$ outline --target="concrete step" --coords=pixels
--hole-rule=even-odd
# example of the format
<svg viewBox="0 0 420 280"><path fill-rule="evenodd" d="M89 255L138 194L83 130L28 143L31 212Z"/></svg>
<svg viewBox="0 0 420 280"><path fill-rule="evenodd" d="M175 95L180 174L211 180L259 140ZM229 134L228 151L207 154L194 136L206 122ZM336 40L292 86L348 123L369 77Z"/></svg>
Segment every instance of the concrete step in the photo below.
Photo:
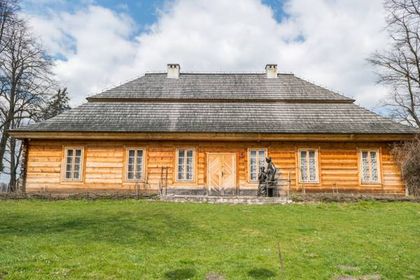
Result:
<svg viewBox="0 0 420 280"><path fill-rule="evenodd" d="M293 202L286 197L267 197L245 196L217 196L195 195L161 195L159 199L163 201L180 202L191 202L200 203L223 204L221 203L228 204L254 204L258 205L265 204L285 204Z"/></svg>

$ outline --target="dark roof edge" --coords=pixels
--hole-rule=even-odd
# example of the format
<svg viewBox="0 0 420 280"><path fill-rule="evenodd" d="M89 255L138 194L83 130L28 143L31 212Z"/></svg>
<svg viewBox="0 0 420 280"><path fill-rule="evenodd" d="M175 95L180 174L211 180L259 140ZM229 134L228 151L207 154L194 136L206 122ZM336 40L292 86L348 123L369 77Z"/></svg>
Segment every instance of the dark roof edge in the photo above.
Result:
<svg viewBox="0 0 420 280"><path fill-rule="evenodd" d="M133 103L137 102L150 103L156 102L169 103L322 103L320 104L327 103L353 103L356 101L353 99L233 99L225 98L213 99L183 98L130 98L120 97L116 98L114 97L110 98L104 97L96 97L92 96L86 98L88 102L122 102Z"/></svg>
<svg viewBox="0 0 420 280"><path fill-rule="evenodd" d="M260 141L268 141L273 140L272 137L303 136L319 136L323 137L330 136L344 137L348 140L355 140L359 137L383 137L398 138L400 136L405 136L402 138L411 137L415 137L416 135L420 135L420 131L392 132L387 133L379 132L378 133L372 132L350 132L346 133L332 132L275 132L272 133L268 132L207 132L185 131L176 131L172 132L166 131L87 131L67 130L63 131L42 129L38 130L29 129L25 129L25 127L8 130L11 136L19 138L32 138L32 137L21 137L25 134L35 134L39 137L33 137L35 138L48 138L48 136L53 136L53 138L59 137L59 134L66 135L75 135L79 136L88 135L100 135L104 136L121 135L146 135L145 139L153 140L152 135L183 135L194 138L194 135L198 135L225 136L229 135L258 137L258 139L253 139ZM324 140L328 141L333 140L333 138L325 138ZM260 138L266 135L269 139ZM316 139L311 139L303 138L309 141L315 140ZM384 139L375 139L379 141ZM210 137L209 140L214 139Z"/></svg>

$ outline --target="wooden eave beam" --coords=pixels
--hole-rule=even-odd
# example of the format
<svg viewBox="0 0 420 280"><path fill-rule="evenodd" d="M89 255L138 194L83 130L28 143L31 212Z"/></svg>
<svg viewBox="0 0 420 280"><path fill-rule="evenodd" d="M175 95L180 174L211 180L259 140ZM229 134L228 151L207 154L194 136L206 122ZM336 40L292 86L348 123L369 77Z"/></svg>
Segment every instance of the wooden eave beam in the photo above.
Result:
<svg viewBox="0 0 420 280"><path fill-rule="evenodd" d="M116 132L44 132L22 131L11 131L9 134L18 139L51 139L96 140L177 140L214 141L323 141L327 142L332 141L340 141L344 142L363 141L379 142L398 141L410 140L414 138L416 134L280 134L258 133L168 133L148 132L138 133Z"/></svg>
<svg viewBox="0 0 420 280"><path fill-rule="evenodd" d="M326 103L330 104L331 103L352 103L356 100L352 99L288 99L275 99L273 98L269 99L265 98L247 99L225 99L215 98L211 99L195 98L123 98L101 97L87 97L88 102L119 102L123 103L125 102L130 103L134 102L135 103L139 102L142 103L322 103L322 104Z"/></svg>

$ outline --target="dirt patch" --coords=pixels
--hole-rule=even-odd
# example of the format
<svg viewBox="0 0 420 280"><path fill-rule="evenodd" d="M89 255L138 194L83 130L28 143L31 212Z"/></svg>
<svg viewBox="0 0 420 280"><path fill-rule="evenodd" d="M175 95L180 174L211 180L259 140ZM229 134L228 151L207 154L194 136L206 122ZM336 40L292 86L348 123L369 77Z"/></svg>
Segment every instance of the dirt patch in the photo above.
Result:
<svg viewBox="0 0 420 280"><path fill-rule="evenodd" d="M342 271L358 271L359 269L359 267L348 265L338 265L337 268Z"/></svg>
<svg viewBox="0 0 420 280"><path fill-rule="evenodd" d="M371 275L353 276L345 275L334 278L336 280L380 280L382 279L380 275L376 274L373 274Z"/></svg>
<svg viewBox="0 0 420 280"><path fill-rule="evenodd" d="M207 274L205 279L208 280L225 280L224 276L217 273L211 272Z"/></svg>

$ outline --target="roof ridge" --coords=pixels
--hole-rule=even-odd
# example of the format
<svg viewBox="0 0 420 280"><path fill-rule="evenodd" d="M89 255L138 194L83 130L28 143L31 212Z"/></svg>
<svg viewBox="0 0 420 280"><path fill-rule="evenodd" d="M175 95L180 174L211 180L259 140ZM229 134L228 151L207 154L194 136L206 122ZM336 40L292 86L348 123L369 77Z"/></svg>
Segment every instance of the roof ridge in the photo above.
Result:
<svg viewBox="0 0 420 280"><path fill-rule="evenodd" d="M273 103L293 103L297 104L308 103L338 104L345 103L352 103L355 101L351 99L320 99L312 98L300 99L296 99L290 98L290 99L256 98L243 99L225 98L180 98L174 97L158 98L154 97L148 98L117 97L87 97L88 102L111 102L134 103L138 102L147 103Z"/></svg>
<svg viewBox="0 0 420 280"><path fill-rule="evenodd" d="M264 72L242 71L231 71L233 72L227 71L214 71L210 72L202 71L189 71L187 72L180 72L180 75L266 75L266 73ZM165 75L168 73L166 72L160 72L148 71L144 73L146 74L145 75ZM282 73L278 73L278 75L290 75L294 76L294 73L290 72L284 72Z"/></svg>

